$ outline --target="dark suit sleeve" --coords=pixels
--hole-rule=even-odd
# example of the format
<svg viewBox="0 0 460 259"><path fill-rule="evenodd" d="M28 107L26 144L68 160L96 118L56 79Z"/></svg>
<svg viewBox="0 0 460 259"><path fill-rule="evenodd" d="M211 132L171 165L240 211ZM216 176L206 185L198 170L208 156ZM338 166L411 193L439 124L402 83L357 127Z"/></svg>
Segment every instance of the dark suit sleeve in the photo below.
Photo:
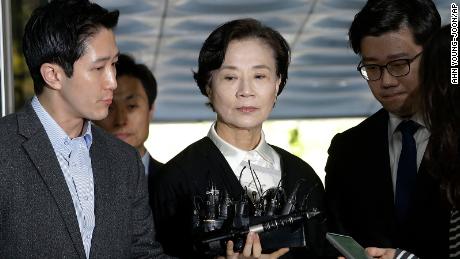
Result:
<svg viewBox="0 0 460 259"><path fill-rule="evenodd" d="M307 246L311 252L305 258L327 258L328 253L325 249L326 242L325 238L326 232L326 227L324 214L321 214L312 218L307 221L305 231L307 239ZM308 189L307 195L308 197L306 201L307 205L305 208L310 211L312 210L316 210L319 212L324 212L325 208L325 195L323 185L319 178L315 177L314 180ZM298 258L294 252L293 252L294 258ZM315 174L313 170L312 169L312 173Z"/></svg>
<svg viewBox="0 0 460 259"><path fill-rule="evenodd" d="M346 234L341 218L346 209L344 205L349 204L344 195L346 192L346 179L343 178L346 176L346 160L348 156L345 153L343 139L341 134L337 134L332 140L328 151L329 155L325 169L326 173L325 180L325 184L327 207L326 211L327 215L328 231L338 233Z"/></svg>
<svg viewBox="0 0 460 259"><path fill-rule="evenodd" d="M174 162L166 164L160 169L159 176L154 183L153 200L152 200L155 224L157 231L157 236L158 240L163 246L166 253L181 258L203 258L203 255L195 254L193 247L192 224L193 214L193 192L191 184L193 180L188 178L186 173L183 172L181 167L177 165L182 162L174 161Z"/></svg>
<svg viewBox="0 0 460 259"><path fill-rule="evenodd" d="M159 242L155 241L155 233L152 214L150 209L147 188L147 179L145 179L144 168L139 156L136 163L136 170L132 203L132 208L133 212L132 216L133 232L132 244L131 249L133 258L171 258L163 253L163 250Z"/></svg>

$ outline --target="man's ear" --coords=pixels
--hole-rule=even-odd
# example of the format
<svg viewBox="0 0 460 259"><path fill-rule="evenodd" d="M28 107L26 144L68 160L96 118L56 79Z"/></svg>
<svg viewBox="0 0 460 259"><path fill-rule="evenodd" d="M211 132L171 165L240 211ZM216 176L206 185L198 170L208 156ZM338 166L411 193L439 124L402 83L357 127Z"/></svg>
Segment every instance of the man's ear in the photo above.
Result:
<svg viewBox="0 0 460 259"><path fill-rule="evenodd" d="M67 77L64 71L59 65L50 63L43 63L40 68L40 72L47 86L48 87L54 90L60 90L62 87L63 80Z"/></svg>
<svg viewBox="0 0 460 259"><path fill-rule="evenodd" d="M208 96L208 99L212 94L212 90L209 84L205 86L207 87L205 88L207 96Z"/></svg>
<svg viewBox="0 0 460 259"><path fill-rule="evenodd" d="M155 103L152 103L152 104L149 111L149 115L150 121L152 120L154 115L155 109Z"/></svg>

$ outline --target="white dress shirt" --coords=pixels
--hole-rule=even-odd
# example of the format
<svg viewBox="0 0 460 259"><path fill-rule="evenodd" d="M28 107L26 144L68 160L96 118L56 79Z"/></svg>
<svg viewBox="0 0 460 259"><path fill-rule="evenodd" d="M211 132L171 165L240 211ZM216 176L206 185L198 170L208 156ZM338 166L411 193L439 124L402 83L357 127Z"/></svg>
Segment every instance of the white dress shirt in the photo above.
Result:
<svg viewBox="0 0 460 259"><path fill-rule="evenodd" d="M218 135L215 129L215 123L213 123L207 135L217 147L223 155L237 178L243 187L247 187L248 194L251 199L256 200L270 188L280 186L281 174L280 156L276 152L265 140L263 130L261 133L261 138L257 147L252 150L248 151L240 149L228 143ZM253 172L251 173L250 167Z"/></svg>

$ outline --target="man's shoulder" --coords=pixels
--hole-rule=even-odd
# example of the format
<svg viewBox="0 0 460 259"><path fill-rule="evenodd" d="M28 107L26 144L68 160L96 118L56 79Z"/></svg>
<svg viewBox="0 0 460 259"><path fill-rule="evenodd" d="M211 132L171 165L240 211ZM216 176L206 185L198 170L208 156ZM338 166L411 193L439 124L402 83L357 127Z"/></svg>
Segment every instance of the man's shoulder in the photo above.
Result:
<svg viewBox="0 0 460 259"><path fill-rule="evenodd" d="M19 154L23 155L23 149L21 145L26 139L19 134L18 127L17 118L16 114L11 114L0 118L0 171L2 171L6 168L12 165L12 163L19 163L23 164L24 160L19 158Z"/></svg>
<svg viewBox="0 0 460 259"><path fill-rule="evenodd" d="M330 156L327 163L329 163L331 156L344 158L356 157L358 153L366 155L370 148L375 150L375 143L381 143L388 140L387 135L388 121L389 117L388 113L383 108L357 125L341 133L336 134L332 139L328 152ZM353 149L353 153L349 151Z"/></svg>
<svg viewBox="0 0 460 259"><path fill-rule="evenodd" d="M29 138L41 131L44 132L44 129L40 121L31 104L31 101L28 101L22 108L15 112L0 118L0 137L3 137L3 139L10 138L14 136L19 136L21 135L27 138Z"/></svg>
<svg viewBox="0 0 460 259"><path fill-rule="evenodd" d="M163 165L164 164L154 158L150 155L149 159L150 161L149 160L149 165L153 165L153 168L157 169Z"/></svg>
<svg viewBox="0 0 460 259"><path fill-rule="evenodd" d="M17 120L17 113L13 113L11 114L10 114L0 118L0 131L3 132L13 131L13 130L17 129L18 125Z"/></svg>
<svg viewBox="0 0 460 259"><path fill-rule="evenodd" d="M0 147L5 147L5 143L11 143L17 140L23 141L24 139L22 135L26 133L32 134L37 131L37 127L31 127L34 125L30 123L20 123L20 120L24 120L24 114L21 110L20 112L13 113L0 118Z"/></svg>
<svg viewBox="0 0 460 259"><path fill-rule="evenodd" d="M125 156L127 152L128 153L133 153L135 154L137 152L135 148L126 143L107 132L98 126L92 123L91 128L92 126L93 141L97 142L105 148L106 148L107 152L113 153L116 156Z"/></svg>
<svg viewBox="0 0 460 259"><path fill-rule="evenodd" d="M338 134L343 138L353 138L359 137L361 138L367 136L375 136L376 132L381 131L386 128L387 128L389 115L387 111L382 108L378 111L357 125L343 132Z"/></svg>

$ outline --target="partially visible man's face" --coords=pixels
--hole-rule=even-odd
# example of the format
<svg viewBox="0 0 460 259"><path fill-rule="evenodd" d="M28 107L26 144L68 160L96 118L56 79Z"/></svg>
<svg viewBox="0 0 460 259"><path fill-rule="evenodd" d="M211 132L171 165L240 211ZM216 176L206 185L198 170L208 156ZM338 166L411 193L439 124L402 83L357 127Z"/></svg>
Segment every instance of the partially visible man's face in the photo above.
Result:
<svg viewBox="0 0 460 259"><path fill-rule="evenodd" d="M410 64L410 72L406 76L396 77L393 76L384 68L380 79L375 81L368 81L368 84L373 94L386 110L400 117L405 117L413 115L419 108L420 95L419 92L420 85L419 74L420 56ZM422 46L416 44L414 40L413 34L408 27L403 27L397 31L390 32L377 36L367 36L362 39L361 44L362 64L370 64L385 65L389 62L398 59L411 59L423 50Z"/></svg>
<svg viewBox="0 0 460 259"><path fill-rule="evenodd" d="M118 78L117 77L118 86L114 94L113 102L110 107L108 116L104 119L95 123L125 142L138 149L142 156L145 152L144 143L148 136L149 128L149 124L151 116L151 110L148 103L148 98L140 80L132 76L124 75Z"/></svg>
<svg viewBox="0 0 460 259"><path fill-rule="evenodd" d="M83 118L91 120L100 120L107 116L109 106L112 102L113 91L117 88L115 63L117 62L119 52L115 42L115 37L112 30L102 28L91 37L87 39L85 52L74 64L73 74L70 78L66 77L62 79L63 86L59 93L62 101L60 109L67 115L67 120L75 118L79 119Z"/></svg>

